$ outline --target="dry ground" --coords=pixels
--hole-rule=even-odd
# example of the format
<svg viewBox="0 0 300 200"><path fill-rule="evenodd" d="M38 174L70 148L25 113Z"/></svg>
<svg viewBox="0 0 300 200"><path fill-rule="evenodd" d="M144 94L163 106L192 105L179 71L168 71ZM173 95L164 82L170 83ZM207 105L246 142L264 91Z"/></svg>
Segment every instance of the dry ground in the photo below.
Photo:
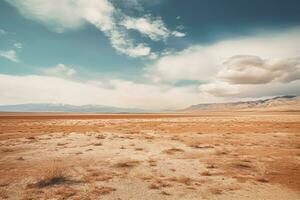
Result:
<svg viewBox="0 0 300 200"><path fill-rule="evenodd" d="M277 199L293 200L300 199L300 112L294 112L255 112L224 112L222 113L203 113L195 115L177 114L145 115L122 115L36 114L24 114L4 113L0 114L0 199L76 199L80 200L91 199L114 199L118 200L137 199L222 199L229 200L234 199L245 200L262 199L266 200Z"/></svg>

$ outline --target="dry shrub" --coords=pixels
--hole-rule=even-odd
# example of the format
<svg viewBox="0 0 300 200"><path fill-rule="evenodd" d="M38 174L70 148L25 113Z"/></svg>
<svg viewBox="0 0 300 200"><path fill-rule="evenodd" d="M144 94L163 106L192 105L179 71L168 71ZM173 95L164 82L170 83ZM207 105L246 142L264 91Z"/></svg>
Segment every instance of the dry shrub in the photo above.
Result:
<svg viewBox="0 0 300 200"><path fill-rule="evenodd" d="M111 187L97 187L93 189L92 192L93 193L97 195L106 195L111 193L115 191L116 191L116 189Z"/></svg>
<svg viewBox="0 0 300 200"><path fill-rule="evenodd" d="M168 180L174 182L175 182L186 185L191 185L192 181L192 179L188 177L182 176L180 177L173 177L166 180Z"/></svg>
<svg viewBox="0 0 300 200"><path fill-rule="evenodd" d="M165 191L163 191L159 194L170 196L171 194Z"/></svg>
<svg viewBox="0 0 300 200"><path fill-rule="evenodd" d="M195 143L191 143L189 146L194 148L201 149L206 149L215 148L213 146L209 145L205 145L200 143L194 142Z"/></svg>
<svg viewBox="0 0 300 200"><path fill-rule="evenodd" d="M167 149L161 152L169 155L172 155L179 152L184 152L184 150L177 148L169 148L171 149Z"/></svg>
<svg viewBox="0 0 300 200"><path fill-rule="evenodd" d="M37 139L33 136L28 136L30 137L26 137L26 139L30 140L34 140Z"/></svg>
<svg viewBox="0 0 300 200"><path fill-rule="evenodd" d="M99 139L104 139L107 138L103 135L97 135L96 138Z"/></svg>
<svg viewBox="0 0 300 200"><path fill-rule="evenodd" d="M62 187L60 188L59 188L54 192L56 196L57 195L61 196L64 198L62 199L67 199L71 197L76 195L78 191L70 187Z"/></svg>
<svg viewBox="0 0 300 200"><path fill-rule="evenodd" d="M114 173L110 172L106 172L102 171L103 172L96 171L94 171L90 173L84 177L84 180L88 182L93 180L100 181L107 181L113 178Z"/></svg>
<svg viewBox="0 0 300 200"><path fill-rule="evenodd" d="M252 168L252 166L248 164L243 162L238 162L240 163L236 163L235 162L234 167L242 169L248 169Z"/></svg>
<svg viewBox="0 0 300 200"><path fill-rule="evenodd" d="M203 176L212 176L212 175L209 171L205 171L200 174Z"/></svg>
<svg viewBox="0 0 300 200"><path fill-rule="evenodd" d="M122 168L131 168L137 166L140 162L136 160L126 159L124 160L122 160L115 164L115 167Z"/></svg>
<svg viewBox="0 0 300 200"><path fill-rule="evenodd" d="M42 167L38 172L38 181L35 185L39 187L45 187L53 185L60 184L67 181L67 175L68 177L67 171L68 173L68 168L62 164L63 163L56 161L54 161L49 164Z"/></svg>
<svg viewBox="0 0 300 200"><path fill-rule="evenodd" d="M209 190L212 194L217 195L221 195L223 193L221 189L219 188L210 188Z"/></svg>
<svg viewBox="0 0 300 200"><path fill-rule="evenodd" d="M69 143L65 143L61 142L63 143L57 143L57 146L64 146L68 144Z"/></svg>
<svg viewBox="0 0 300 200"><path fill-rule="evenodd" d="M215 154L216 155L227 155L229 153L228 150L227 150L223 148L219 149L216 149Z"/></svg>
<svg viewBox="0 0 300 200"><path fill-rule="evenodd" d="M135 151L143 151L144 149L140 147L136 148L135 147Z"/></svg>
<svg viewBox="0 0 300 200"><path fill-rule="evenodd" d="M149 165L155 167L153 166L157 166L157 161L153 159L149 159L148 161Z"/></svg>
<svg viewBox="0 0 300 200"><path fill-rule="evenodd" d="M169 183L163 180L157 179L159 180L154 180L149 186L150 189L158 189L166 187L170 187L173 186Z"/></svg>
<svg viewBox="0 0 300 200"><path fill-rule="evenodd" d="M264 183L268 183L270 181L264 177L260 177L262 178L258 178L257 181Z"/></svg>

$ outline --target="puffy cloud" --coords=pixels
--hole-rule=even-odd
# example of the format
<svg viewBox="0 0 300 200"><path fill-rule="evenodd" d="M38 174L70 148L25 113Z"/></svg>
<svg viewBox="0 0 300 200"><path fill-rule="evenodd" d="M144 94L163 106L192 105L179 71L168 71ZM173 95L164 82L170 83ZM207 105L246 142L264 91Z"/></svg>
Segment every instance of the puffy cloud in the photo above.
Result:
<svg viewBox="0 0 300 200"><path fill-rule="evenodd" d="M136 31L140 32L143 35L147 36L153 40L155 41L164 40L168 37L169 37L170 33L168 29L165 26L163 22L160 18L153 20L150 19L150 16L146 16L142 18L136 18L128 17L123 21L122 25L128 29L138 30Z"/></svg>
<svg viewBox="0 0 300 200"><path fill-rule="evenodd" d="M27 18L35 20L45 24L49 27L58 32L64 31L66 29L72 29L80 27L84 21L81 16L77 14L80 10L74 1L70 0L64 0L60 1L60 0L49 1L43 0L45 1L31 0L5 0L14 6L19 10L21 14Z"/></svg>
<svg viewBox="0 0 300 200"><path fill-rule="evenodd" d="M241 55L256 55L264 59L270 60L279 59L284 59L299 56L300 48L298 44L300 43L300 28L296 29L291 29L283 32L275 33L264 33L249 37L242 37L226 40L205 46L195 45L183 51L161 57L153 64L147 68L147 75L157 81L165 81L192 80L208 81L214 79L219 70L220 65L226 60L234 56Z"/></svg>
<svg viewBox="0 0 300 200"><path fill-rule="evenodd" d="M222 68L218 74L218 78L230 83L235 84L260 84L267 83L273 81L290 82L295 80L300 79L300 58L295 58L273 59L263 59L257 56L235 56L228 59L222 64Z"/></svg>
<svg viewBox="0 0 300 200"><path fill-rule="evenodd" d="M173 35L176 37L185 37L186 35L187 34L177 31L173 31L172 34Z"/></svg>
<svg viewBox="0 0 300 200"><path fill-rule="evenodd" d="M181 52L173 54L168 54L162 57L156 62L152 65L147 68L146 71L147 76L151 78L154 82L165 82L163 81L171 82L175 82L179 80L208 80L214 75L216 70L214 66L215 63L209 57L204 51L206 51L202 48L196 47L192 47Z"/></svg>
<svg viewBox="0 0 300 200"><path fill-rule="evenodd" d="M81 27L86 23L89 23L93 25L103 32L109 39L113 47L119 52L133 57L146 56L152 56L151 48L146 44L138 43L129 36L126 29L133 29L137 30L142 34L147 36L151 39L156 41L165 39L170 36L170 32L163 23L161 19L151 19L150 14L145 18L135 18L127 16L119 9L115 8L113 4L107 0L50 0L52 1L44 0L6 0L7 2L16 7L21 14L27 18L40 22L56 32L61 32L72 29L77 29Z"/></svg>
<svg viewBox="0 0 300 200"><path fill-rule="evenodd" d="M200 92L209 94L213 96L221 97L234 96L240 94L240 89L238 86L232 85L229 84L224 82L217 81L215 82L209 83L200 85L199 88Z"/></svg>
<svg viewBox="0 0 300 200"><path fill-rule="evenodd" d="M64 77L64 76L68 77L72 77L73 76L77 73L76 70L63 64L58 64L58 65L52 68L51 68L44 70L45 74L52 76L60 76Z"/></svg>
<svg viewBox="0 0 300 200"><path fill-rule="evenodd" d="M13 50L10 50L6 51L0 51L0 57L2 57L9 60L13 62L19 62L19 58L18 60L17 55L15 51Z"/></svg>

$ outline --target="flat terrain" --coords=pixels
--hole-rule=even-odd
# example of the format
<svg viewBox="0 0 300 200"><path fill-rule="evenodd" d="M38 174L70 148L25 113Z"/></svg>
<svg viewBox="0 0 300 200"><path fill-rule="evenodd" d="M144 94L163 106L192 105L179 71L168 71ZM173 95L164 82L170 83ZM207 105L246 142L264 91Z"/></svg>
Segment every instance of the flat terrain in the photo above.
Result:
<svg viewBox="0 0 300 200"><path fill-rule="evenodd" d="M149 114L131 115L127 114L113 115L46 113L0 113L0 199L75 199L79 200L108 199L122 200L133 199L176 199L249 200L258 199L271 200L275 199L294 200L300 199L300 112L204 112L195 114Z"/></svg>

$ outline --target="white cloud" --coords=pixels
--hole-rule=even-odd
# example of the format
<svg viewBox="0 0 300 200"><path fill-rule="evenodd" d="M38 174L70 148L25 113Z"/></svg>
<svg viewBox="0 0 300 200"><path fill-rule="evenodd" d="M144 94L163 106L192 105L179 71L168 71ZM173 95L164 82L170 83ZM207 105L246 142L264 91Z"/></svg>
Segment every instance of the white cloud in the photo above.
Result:
<svg viewBox="0 0 300 200"><path fill-rule="evenodd" d="M190 80L210 81L215 77L219 70L220 65L228 58L239 55L255 55L260 57L263 59L284 59L299 56L300 48L299 44L300 42L300 29L293 29L278 33L277 34L271 33L260 34L250 37L245 37L227 40L210 45L205 46L195 45L181 52L161 57L157 62L147 68L148 76L157 81L167 81Z"/></svg>
<svg viewBox="0 0 300 200"><path fill-rule="evenodd" d="M18 60L17 55L15 51L13 50L10 50L6 51L0 51L0 57L2 57L9 60L13 62L19 62L19 58Z"/></svg>
<svg viewBox="0 0 300 200"><path fill-rule="evenodd" d="M175 82L179 80L206 80L210 78L215 73L216 69L213 68L214 63L212 63L212 59L209 59L209 55L206 56L204 52L202 53L203 50L197 47L192 47L181 52L164 56L159 59L155 64L150 66L146 69L147 77L150 77L153 81L158 82L164 81L171 82Z"/></svg>
<svg viewBox="0 0 300 200"><path fill-rule="evenodd" d="M176 37L185 37L186 35L187 34L177 31L173 31L172 34L173 35Z"/></svg>
<svg viewBox="0 0 300 200"><path fill-rule="evenodd" d="M151 21L150 16L146 16L142 18L136 18L128 17L121 23L128 29L133 29L138 31L143 35L147 36L153 40L155 41L164 40L169 37L170 33L168 29L165 26L162 20L159 18L152 20Z"/></svg>
<svg viewBox="0 0 300 200"><path fill-rule="evenodd" d="M232 85L231 85L227 83L217 81L215 82L209 83L200 85L199 88L200 92L209 94L213 96L222 97L232 96L240 94L240 89L238 86Z"/></svg>
<svg viewBox="0 0 300 200"><path fill-rule="evenodd" d="M205 98L198 93L197 88L193 87L174 87L167 85L160 85L146 84L123 80L119 80L78 82L57 77L45 76L17 76L0 74L0 104L40 103L62 103L78 105L89 104L108 105L122 107L136 107L148 109L167 109L182 108L188 105L197 103L201 101ZM176 99L176 101L171 101L172 99Z"/></svg>
<svg viewBox="0 0 300 200"><path fill-rule="evenodd" d="M76 70L63 64L58 64L58 65L52 68L51 68L44 70L45 74L48 75L53 76L70 77L74 76L77 73Z"/></svg>
<svg viewBox="0 0 300 200"><path fill-rule="evenodd" d="M225 61L222 65L222 67L217 76L222 80L234 84L259 84L268 83L272 81L290 82L295 80L300 79L300 58L271 59L263 59L257 56L234 56Z"/></svg>
<svg viewBox="0 0 300 200"><path fill-rule="evenodd" d="M154 19L149 15L145 18L135 18L127 16L119 9L114 7L112 3L107 0L50 0L52 1L44 0L6 0L7 2L16 7L21 14L27 18L40 22L56 32L61 32L72 29L77 29L81 27L86 23L92 24L100 30L108 37L111 42L113 47L119 52L133 57L146 56L150 56L152 52L149 46L145 44L138 43L128 36L127 29L137 29L141 34L146 35L155 41L167 38L170 34L170 32L165 26L161 19ZM124 28L124 20L126 25Z"/></svg>

